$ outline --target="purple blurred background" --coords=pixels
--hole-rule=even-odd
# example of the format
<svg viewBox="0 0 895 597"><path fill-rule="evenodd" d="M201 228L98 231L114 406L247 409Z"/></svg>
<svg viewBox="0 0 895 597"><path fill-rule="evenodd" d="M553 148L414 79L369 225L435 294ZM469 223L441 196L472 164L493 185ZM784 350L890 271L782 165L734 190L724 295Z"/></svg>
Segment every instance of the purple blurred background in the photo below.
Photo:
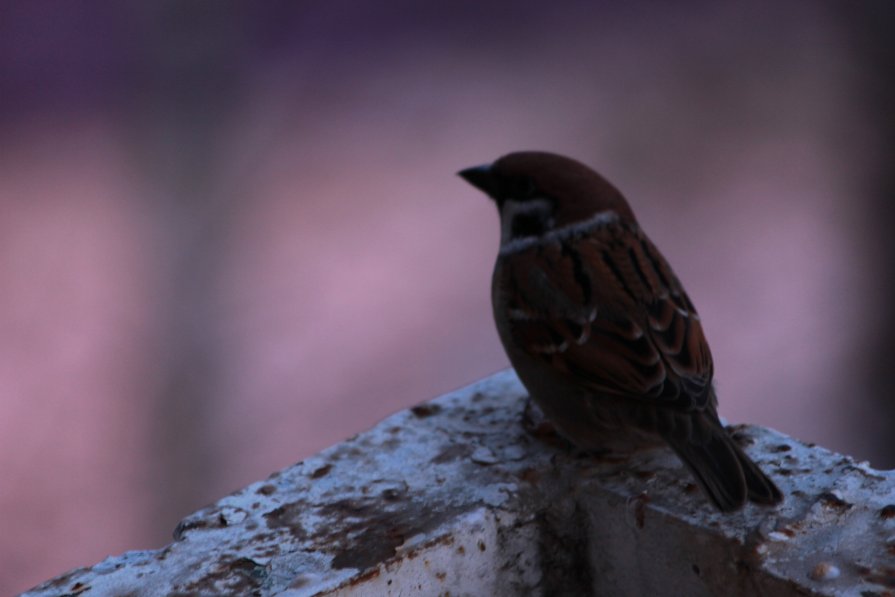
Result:
<svg viewBox="0 0 895 597"><path fill-rule="evenodd" d="M753 421L887 467L895 466L892 401L884 381L893 364L888 338L895 328L891 311L893 195L893 12L890 0L836 6L834 2L630 2L623 7L587 1L542 3L309 0L302 2L9 2L0 6L0 563L0 595L20 591L56 574L125 550L162 546L181 517L223 495L365 428L394 411L465 384L507 366L491 322L488 283L498 240L497 213L488 201L453 173L519 148L567 153L595 166L626 193L645 228L674 265L702 314L716 362L722 414L732 421Z"/></svg>

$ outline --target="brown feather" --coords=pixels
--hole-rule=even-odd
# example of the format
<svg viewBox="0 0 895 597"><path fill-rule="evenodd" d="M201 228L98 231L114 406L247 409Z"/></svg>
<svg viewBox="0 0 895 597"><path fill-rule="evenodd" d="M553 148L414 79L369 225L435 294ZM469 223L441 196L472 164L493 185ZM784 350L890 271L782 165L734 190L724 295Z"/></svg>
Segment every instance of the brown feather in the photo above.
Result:
<svg viewBox="0 0 895 597"><path fill-rule="evenodd" d="M767 505L783 499L779 490L734 442L718 420L713 386L713 362L698 313L671 267L642 230L622 194L595 171L569 158L542 152L521 152L507 155L491 165L465 169L460 175L495 199L502 216L502 243L492 281L492 303L501 339L516 370L533 397L561 431L583 447L595 446L615 431L636 431L665 439L686 465L714 504L722 511L736 510L749 500Z"/></svg>
<svg viewBox="0 0 895 597"><path fill-rule="evenodd" d="M652 259L643 255L644 248L652 246L636 223L615 221L600 224L589 230L584 245L588 249L579 253L583 274L593 289L593 301L584 304L584 289L572 274L573 264L561 240L532 246L523 252L502 257L501 276L494 283L506 286L515 301L511 308L530 314L528 319L511 321L511 332L517 344L534 356L550 355L550 364L567 375L579 376L596 392L655 399L672 396L684 410L705 407L704 393L694 396L680 393L680 386L708 388L713 373L710 353L696 312L683 309L671 297L681 295L683 290L667 263L654 248ZM593 321L587 320L592 312L598 313ZM586 342L579 343L582 333L586 333Z"/></svg>

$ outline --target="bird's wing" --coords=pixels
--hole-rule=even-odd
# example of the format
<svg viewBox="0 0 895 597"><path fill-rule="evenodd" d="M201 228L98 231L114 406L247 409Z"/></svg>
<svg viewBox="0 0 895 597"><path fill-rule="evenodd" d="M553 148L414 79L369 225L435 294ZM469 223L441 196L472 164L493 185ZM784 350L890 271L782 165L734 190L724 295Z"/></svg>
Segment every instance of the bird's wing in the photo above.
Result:
<svg viewBox="0 0 895 597"><path fill-rule="evenodd" d="M495 281L511 299L506 314L515 343L531 355L544 360L561 373L573 376L597 393L636 398L683 410L703 410L709 402L713 363L698 314L667 262L635 223L610 220L581 233L555 234L525 249L524 255L501 256L500 275Z"/></svg>

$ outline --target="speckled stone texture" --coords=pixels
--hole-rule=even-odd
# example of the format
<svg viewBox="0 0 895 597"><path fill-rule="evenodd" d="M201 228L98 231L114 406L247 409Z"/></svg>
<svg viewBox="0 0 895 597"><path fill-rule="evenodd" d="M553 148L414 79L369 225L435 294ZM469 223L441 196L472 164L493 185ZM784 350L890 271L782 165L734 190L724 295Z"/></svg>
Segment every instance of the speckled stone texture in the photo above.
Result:
<svg viewBox="0 0 895 597"><path fill-rule="evenodd" d="M509 370L445 396L394 415L369 430L229 496L181 521L173 543L157 551L130 552L63 575L27 592L25 596L190 596L507 595L888 595L895 590L895 481L892 473L876 471L842 456L758 427L737 427L732 431L752 457L778 482L787 500L777 509L750 505L731 516L714 511L673 454L664 447L630 454L579 455L541 426L523 424L526 392Z"/></svg>

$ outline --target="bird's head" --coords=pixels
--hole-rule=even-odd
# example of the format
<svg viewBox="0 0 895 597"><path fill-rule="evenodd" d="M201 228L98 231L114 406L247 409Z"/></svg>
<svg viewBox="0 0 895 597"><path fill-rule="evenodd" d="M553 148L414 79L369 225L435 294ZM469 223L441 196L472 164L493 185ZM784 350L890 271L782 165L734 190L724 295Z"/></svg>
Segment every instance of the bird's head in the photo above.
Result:
<svg viewBox="0 0 895 597"><path fill-rule="evenodd" d="M637 221L621 193L609 182L584 164L563 156L546 152L524 151L505 155L493 163L464 169L457 174L490 196L495 202L500 213L502 232L501 239L502 245L514 239L539 236L554 229L585 221L602 212L614 212L619 218Z"/></svg>

